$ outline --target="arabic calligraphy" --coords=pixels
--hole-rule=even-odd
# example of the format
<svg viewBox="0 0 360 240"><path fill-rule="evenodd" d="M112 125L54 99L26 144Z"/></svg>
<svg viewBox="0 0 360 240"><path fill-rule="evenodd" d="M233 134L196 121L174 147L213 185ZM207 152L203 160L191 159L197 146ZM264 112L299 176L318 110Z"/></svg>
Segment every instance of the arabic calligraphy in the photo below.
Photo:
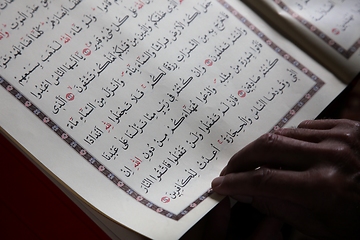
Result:
<svg viewBox="0 0 360 240"><path fill-rule="evenodd" d="M290 63L246 25L238 21L215 1L207 0L188 1L172 0L165 3L153 0L127 1L104 0L93 3L71 0L58 5L52 1L44 1L40 4L26 3L20 12L7 21L7 26L0 30L0 40L10 46L0 50L0 68L27 97L42 109L35 112L39 114L43 111L52 118L61 129L66 129L65 140L71 135L74 140L73 148L84 144L86 159L93 164L102 162L95 167L112 180L118 178L130 188L126 189L127 194L140 193L159 205L177 207L176 203L192 197L193 190L207 173L217 171L224 163L226 148L238 144L249 131L267 124L270 113L286 96L297 95L298 84L309 90L314 84L313 79L305 80L305 74L294 63ZM1 14L10 9L9 4L16 4L9 0L0 2ZM20 67L15 72L11 71L18 63ZM16 34L21 38L11 39ZM298 95L292 101L298 101Z"/></svg>

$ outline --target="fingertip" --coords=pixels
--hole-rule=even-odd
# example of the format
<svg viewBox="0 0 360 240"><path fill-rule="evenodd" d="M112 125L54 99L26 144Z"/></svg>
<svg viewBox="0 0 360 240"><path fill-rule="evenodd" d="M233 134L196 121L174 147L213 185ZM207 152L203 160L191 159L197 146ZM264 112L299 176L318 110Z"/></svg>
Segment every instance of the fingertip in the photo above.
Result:
<svg viewBox="0 0 360 240"><path fill-rule="evenodd" d="M222 176L215 178L212 182L212 186L213 190L217 191L215 190L217 189L221 186L223 182L225 177L223 176Z"/></svg>
<svg viewBox="0 0 360 240"><path fill-rule="evenodd" d="M228 166L224 167L220 174L220 176L222 176L226 175L227 167Z"/></svg>
<svg viewBox="0 0 360 240"><path fill-rule="evenodd" d="M298 128L309 128L307 126L311 124L311 122L315 121L313 120L305 120L301 122L298 126Z"/></svg>
<svg viewBox="0 0 360 240"><path fill-rule="evenodd" d="M282 128L276 130L275 131L274 129L273 134L279 135L283 135L285 130Z"/></svg>
<svg viewBox="0 0 360 240"><path fill-rule="evenodd" d="M287 137L291 137L295 134L299 132L299 128L295 126L290 126L292 127L285 128L281 128L274 131L273 134L280 136Z"/></svg>

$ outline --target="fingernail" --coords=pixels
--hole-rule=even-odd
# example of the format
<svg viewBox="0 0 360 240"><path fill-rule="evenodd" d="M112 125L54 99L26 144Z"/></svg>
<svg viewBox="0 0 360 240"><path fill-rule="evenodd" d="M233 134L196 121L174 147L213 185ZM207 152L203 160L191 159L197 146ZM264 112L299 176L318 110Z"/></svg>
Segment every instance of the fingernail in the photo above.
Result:
<svg viewBox="0 0 360 240"><path fill-rule="evenodd" d="M224 177L219 177L215 178L212 182L212 188L215 188L220 187L220 186L222 183L224 179Z"/></svg>

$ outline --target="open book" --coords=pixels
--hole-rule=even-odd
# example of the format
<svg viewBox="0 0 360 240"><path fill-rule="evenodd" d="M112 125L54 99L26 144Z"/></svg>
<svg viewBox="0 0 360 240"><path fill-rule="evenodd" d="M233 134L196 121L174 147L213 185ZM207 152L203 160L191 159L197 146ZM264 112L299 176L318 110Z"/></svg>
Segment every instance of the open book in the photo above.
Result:
<svg viewBox="0 0 360 240"><path fill-rule="evenodd" d="M314 118L339 94L360 70L360 1L344 0L313 1L303 0L248 1L249 6L240 1L230 0L135 0L96 0L41 1L0 0L0 124L2 133L9 137L46 174L113 238L132 238L144 236L156 239L175 239L180 237L217 204L221 197L213 194L210 184L234 153L262 134L286 126L295 126L302 120Z"/></svg>

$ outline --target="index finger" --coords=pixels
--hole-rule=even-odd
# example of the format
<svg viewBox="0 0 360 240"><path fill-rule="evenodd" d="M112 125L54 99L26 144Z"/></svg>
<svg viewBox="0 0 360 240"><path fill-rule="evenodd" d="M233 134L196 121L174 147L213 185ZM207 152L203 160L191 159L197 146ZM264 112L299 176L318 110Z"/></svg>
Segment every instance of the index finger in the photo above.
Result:
<svg viewBox="0 0 360 240"><path fill-rule="evenodd" d="M243 196L258 197L267 197L278 198L299 204L304 204L309 202L309 190L316 188L316 183L314 183L314 177L308 172L299 172L279 170L278 169L260 168L260 169L248 172L232 173L214 179L212 183L212 187L214 191L222 195L235 196L239 195Z"/></svg>
<svg viewBox="0 0 360 240"><path fill-rule="evenodd" d="M314 143L291 138L275 134L269 133L262 136L242 149L232 157L222 172L221 175L233 172L237 172L250 171L262 166L270 166L296 170L304 170L312 166L313 162L308 160L318 155L322 147Z"/></svg>

